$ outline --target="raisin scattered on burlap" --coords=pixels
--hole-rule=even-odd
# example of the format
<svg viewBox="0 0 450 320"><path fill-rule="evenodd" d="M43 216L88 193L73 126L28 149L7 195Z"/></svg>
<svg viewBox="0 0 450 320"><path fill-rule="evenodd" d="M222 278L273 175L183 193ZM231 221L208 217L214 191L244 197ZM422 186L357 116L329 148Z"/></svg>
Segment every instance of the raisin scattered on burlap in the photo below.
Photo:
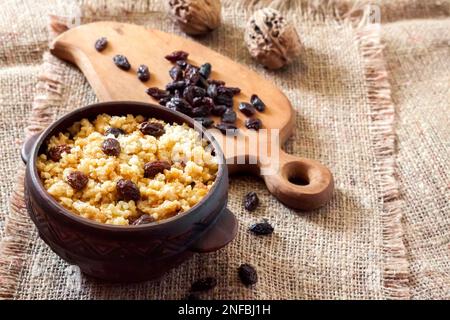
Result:
<svg viewBox="0 0 450 320"><path fill-rule="evenodd" d="M150 135L156 137L158 137L164 134L165 132L164 126L160 123L156 122L149 122L145 121L147 122L142 122L140 126L140 131L145 135Z"/></svg>
<svg viewBox="0 0 450 320"><path fill-rule="evenodd" d="M248 192L244 197L244 205L245 209L249 211L253 211L256 209L259 204L259 199L256 193L257 192L252 191L250 192Z"/></svg>
<svg viewBox="0 0 450 320"><path fill-rule="evenodd" d="M249 286L253 285L257 283L258 279L257 273L255 268L249 264L245 263L247 264L242 264L238 269L238 274L241 281L244 285Z"/></svg>
<svg viewBox="0 0 450 320"><path fill-rule="evenodd" d="M60 160L62 155L64 152L68 154L71 152L71 147L67 145L63 144L61 145L60 145L53 147L50 148L47 153L49 158L53 161L56 162Z"/></svg>
<svg viewBox="0 0 450 320"><path fill-rule="evenodd" d="M116 138L120 135L126 134L125 133L122 129L113 127L108 128L105 132L105 135L107 135L111 134L115 136Z"/></svg>
<svg viewBox="0 0 450 320"><path fill-rule="evenodd" d="M260 112L262 112L264 111L266 106L264 102L255 94L253 94L250 99L250 103Z"/></svg>
<svg viewBox="0 0 450 320"><path fill-rule="evenodd" d="M195 292L193 292L189 293L186 297L185 300L192 301L202 300L199 294Z"/></svg>
<svg viewBox="0 0 450 320"><path fill-rule="evenodd" d="M256 131L260 129L262 126L262 121L260 119L254 118L250 118L252 119L246 119L245 124L246 128L256 130Z"/></svg>
<svg viewBox="0 0 450 320"><path fill-rule="evenodd" d="M194 292L205 291L213 289L217 284L217 280L213 277L205 277L207 278L202 278L194 282L191 286L191 291Z"/></svg>
<svg viewBox="0 0 450 320"><path fill-rule="evenodd" d="M133 220L132 225L139 225L148 224L153 222L156 221L152 216L147 214L144 214L142 215L134 221Z"/></svg>
<svg viewBox="0 0 450 320"><path fill-rule="evenodd" d="M117 67L118 67L123 70L128 71L131 67L130 63L129 63L127 58L123 55L118 54L113 57L113 61Z"/></svg>
<svg viewBox="0 0 450 320"><path fill-rule="evenodd" d="M103 51L107 46L107 44L108 42L106 37L102 37L97 40L96 39L95 45L95 49L99 52Z"/></svg>
<svg viewBox="0 0 450 320"><path fill-rule="evenodd" d="M140 198L140 192L136 184L129 180L121 179L116 183L116 189L120 199L122 199L127 201L131 200L138 201Z"/></svg>
<svg viewBox="0 0 450 320"><path fill-rule="evenodd" d="M68 174L66 178L68 183L73 189L78 190L78 191L83 189L87 184L89 179L88 178L83 172L77 171L73 171Z"/></svg>
<svg viewBox="0 0 450 320"><path fill-rule="evenodd" d="M268 235L273 233L274 229L272 225L266 221L263 222L254 224L248 229L252 232L257 235Z"/></svg>
<svg viewBox="0 0 450 320"><path fill-rule="evenodd" d="M159 173L163 173L165 169L166 170L170 170L171 166L169 162L161 160L150 162L149 162L144 165L144 177L147 178L152 178L158 174Z"/></svg>
<svg viewBox="0 0 450 320"><path fill-rule="evenodd" d="M107 155L112 156L119 156L121 149L119 141L113 138L108 138L104 140L101 146L102 151Z"/></svg>
<svg viewBox="0 0 450 320"><path fill-rule="evenodd" d="M180 60L186 60L189 54L186 52L179 50L180 51L175 51L165 56L165 60L166 59L171 62L174 63Z"/></svg>
<svg viewBox="0 0 450 320"><path fill-rule="evenodd" d="M148 66L142 64L138 67L137 74L138 79L144 82L148 81L150 78L150 74Z"/></svg>

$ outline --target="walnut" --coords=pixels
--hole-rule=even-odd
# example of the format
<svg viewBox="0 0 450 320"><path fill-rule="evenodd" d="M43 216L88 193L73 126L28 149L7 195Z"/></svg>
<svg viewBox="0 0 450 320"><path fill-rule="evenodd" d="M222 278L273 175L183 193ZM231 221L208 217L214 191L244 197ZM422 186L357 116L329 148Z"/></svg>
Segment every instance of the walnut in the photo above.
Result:
<svg viewBox="0 0 450 320"><path fill-rule="evenodd" d="M198 35L207 33L215 29L220 25L221 15L221 4L220 0L169 0L168 4L169 4L170 11L184 32L191 35Z"/></svg>
<svg viewBox="0 0 450 320"><path fill-rule="evenodd" d="M302 46L297 33L292 23L287 21L277 10L270 8L265 8L256 11L248 21L245 34L245 41L252 57L269 69L278 69L292 62L301 52Z"/></svg>

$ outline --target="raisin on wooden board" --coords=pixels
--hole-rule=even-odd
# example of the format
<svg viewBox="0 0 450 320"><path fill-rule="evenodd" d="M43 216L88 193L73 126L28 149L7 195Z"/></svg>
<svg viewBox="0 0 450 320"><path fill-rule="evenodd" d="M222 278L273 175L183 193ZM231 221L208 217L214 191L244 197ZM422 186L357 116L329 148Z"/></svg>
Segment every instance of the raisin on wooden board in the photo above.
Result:
<svg viewBox="0 0 450 320"><path fill-rule="evenodd" d="M246 128L256 130L256 131L260 129L262 126L262 121L260 119L254 118L250 118L252 119L246 119L245 124Z"/></svg>
<svg viewBox="0 0 450 320"><path fill-rule="evenodd" d="M165 56L165 60L166 59L171 62L174 63L180 60L186 60L189 54L186 52L179 50L180 51L175 51Z"/></svg>
<svg viewBox="0 0 450 320"><path fill-rule="evenodd" d="M255 108L250 104L245 102L241 102L238 107L241 112L248 117L249 117L255 114L256 112Z"/></svg>
<svg viewBox="0 0 450 320"><path fill-rule="evenodd" d="M138 201L140 198L140 192L137 186L132 181L123 179L120 179L116 184L116 189L120 199L123 199L127 201L131 200Z"/></svg>
<svg viewBox="0 0 450 320"><path fill-rule="evenodd" d="M265 222L259 223L254 224L248 229L252 232L257 235L268 235L273 233L274 229L272 225L270 225L267 221L263 221Z"/></svg>
<svg viewBox="0 0 450 320"><path fill-rule="evenodd" d="M71 171L67 176L67 183L74 189L78 191L83 189L87 184L89 179L88 178L83 172L77 171Z"/></svg>
<svg viewBox="0 0 450 320"><path fill-rule="evenodd" d="M67 145L63 144L64 145L60 145L50 148L47 153L49 158L53 161L56 162L60 160L63 152L69 154L71 151L71 147Z"/></svg>
<svg viewBox="0 0 450 320"><path fill-rule="evenodd" d="M218 124L214 127L217 129L223 134L230 134L232 135L237 134L238 130L238 129L234 124L226 123L223 122Z"/></svg>
<svg viewBox="0 0 450 320"><path fill-rule="evenodd" d="M253 94L250 99L250 103L260 112L262 112L264 111L266 106L262 100L255 94Z"/></svg>
<svg viewBox="0 0 450 320"><path fill-rule="evenodd" d="M144 177L147 178L151 178L155 177L158 173L163 173L165 169L166 170L170 170L171 166L169 162L161 160L150 162L149 162L144 165Z"/></svg>
<svg viewBox="0 0 450 320"><path fill-rule="evenodd" d="M228 123L235 123L237 118L236 112L235 112L231 109L227 109L225 113L222 116L222 121Z"/></svg>
<svg viewBox="0 0 450 320"><path fill-rule="evenodd" d="M145 135L150 135L156 137L158 137L165 133L165 131L164 127L161 123L155 122L142 122L140 126L140 131Z"/></svg>
<svg viewBox="0 0 450 320"><path fill-rule="evenodd" d="M191 291L196 292L201 291L205 291L213 289L217 284L217 280L213 277L205 277L207 278L202 278L194 282L191 286Z"/></svg>
<svg viewBox="0 0 450 320"><path fill-rule="evenodd" d="M97 40L96 39L95 45L95 49L99 52L103 51L107 46L107 44L108 42L106 37L102 37Z"/></svg>
<svg viewBox="0 0 450 320"><path fill-rule="evenodd" d="M238 269L238 274L241 281L244 285L249 286L256 284L258 280L257 272L255 268L249 264L245 263L247 264L242 264Z"/></svg>
<svg viewBox="0 0 450 320"><path fill-rule="evenodd" d="M201 123L203 127L208 128L210 128L214 123L215 122L211 119L206 117L197 117L193 119Z"/></svg>
<svg viewBox="0 0 450 320"><path fill-rule="evenodd" d="M151 87L146 89L146 93L155 99L158 100L169 97L170 93L168 91L160 89L156 87Z"/></svg>
<svg viewBox="0 0 450 320"><path fill-rule="evenodd" d="M138 67L137 74L138 79L144 82L148 81L150 78L150 74L148 66L142 64Z"/></svg>
<svg viewBox="0 0 450 320"><path fill-rule="evenodd" d="M108 138L104 140L101 146L102 151L107 155L112 156L119 156L121 149L119 141L115 139L111 138Z"/></svg>
<svg viewBox="0 0 450 320"><path fill-rule="evenodd" d="M131 67L130 63L129 63L127 58L123 55L118 54L113 57L113 62L114 62L116 66L125 71L128 71Z"/></svg>

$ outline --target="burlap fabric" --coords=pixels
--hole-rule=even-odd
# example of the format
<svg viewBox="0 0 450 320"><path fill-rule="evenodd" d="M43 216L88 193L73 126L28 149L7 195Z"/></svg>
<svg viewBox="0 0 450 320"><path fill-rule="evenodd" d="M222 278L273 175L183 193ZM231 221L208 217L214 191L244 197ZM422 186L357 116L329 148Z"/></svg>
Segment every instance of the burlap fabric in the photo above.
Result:
<svg viewBox="0 0 450 320"><path fill-rule="evenodd" d="M354 299L413 298L450 298L449 232L448 153L449 128L448 122L449 42L449 14L450 2L378 1L385 24L366 24L360 13L361 4L350 2L271 1L293 20L306 48L302 57L287 69L277 72L267 72L250 59L242 41L245 22L255 8L266 4L242 1L223 1L223 22L220 29L199 41L261 73L281 87L297 110L295 134L286 147L287 152L320 160L333 171L336 181L336 193L330 204L315 212L303 213L287 209L269 194L262 182L252 177L234 177L231 181L229 206L241 222L238 236L230 245L216 253L195 256L159 280L133 285L102 284L79 275L77 269L58 258L39 238L23 207L22 167L18 156L19 138L37 131L67 111L97 101L80 71L45 52L47 45L47 14L71 17L76 7L82 14L82 22L105 19L129 21L170 32L180 33L166 15L161 1L88 1L62 6L57 1L44 4L21 3L17 11L38 13L32 17L24 15L12 28L11 12L0 16L0 37L2 41L0 69L1 142L6 151L0 167L4 181L1 185L1 223L0 262L0 297L16 299L90 299L113 298L146 299L178 299L184 297L192 281L207 274L218 278L219 285L203 298ZM254 289L242 287L235 271L244 261L257 267L260 280ZM271 238L258 238L248 233L247 226L266 217L276 228ZM255 213L249 213L242 209L242 195L249 190L257 190L262 204ZM53 19L52 33L63 30L64 19ZM429 19L396 22L403 17ZM12 198L10 210L6 201Z"/></svg>

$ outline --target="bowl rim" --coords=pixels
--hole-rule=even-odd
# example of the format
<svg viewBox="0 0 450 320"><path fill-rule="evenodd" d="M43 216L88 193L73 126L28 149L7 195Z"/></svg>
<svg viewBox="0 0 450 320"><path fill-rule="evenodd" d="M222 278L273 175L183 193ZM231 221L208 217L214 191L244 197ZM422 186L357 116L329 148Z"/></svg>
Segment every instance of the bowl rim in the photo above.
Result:
<svg viewBox="0 0 450 320"><path fill-rule="evenodd" d="M108 231L124 231L129 232L136 231L140 231L172 223L187 216L206 203L207 201L218 187L220 181L222 181L227 169L224 159L224 155L215 137L193 119L181 113L155 104L135 101L108 101L90 104L66 113L58 119L47 126L44 130L39 133L39 136L32 148L27 166L29 166L31 182L38 192L57 214L60 214L76 223L80 223L85 226L93 228L99 228ZM39 149L48 137L50 132L54 130L56 126L70 118L75 116L88 110L104 106L125 105L131 105L149 106L161 110L161 112L170 113L188 125L196 131L200 130L201 137L205 139L212 144L216 154L222 161L218 163L218 171L213 186L205 196L196 204L188 210L182 213L169 218L141 225L116 225L103 223L82 217L65 208L56 201L48 192L43 185L38 172L36 163ZM139 115L131 111L125 114Z"/></svg>

